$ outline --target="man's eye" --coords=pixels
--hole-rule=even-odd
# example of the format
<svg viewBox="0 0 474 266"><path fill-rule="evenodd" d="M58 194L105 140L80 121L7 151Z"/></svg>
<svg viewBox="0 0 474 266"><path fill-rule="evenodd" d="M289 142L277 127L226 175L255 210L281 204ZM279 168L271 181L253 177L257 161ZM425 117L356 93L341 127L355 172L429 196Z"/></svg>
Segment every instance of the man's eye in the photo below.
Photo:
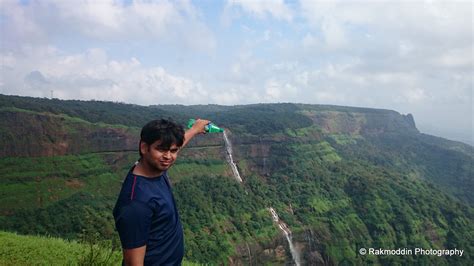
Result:
<svg viewBox="0 0 474 266"><path fill-rule="evenodd" d="M157 148L158 151L162 153L167 153L169 150L169 152L174 154L178 152L180 150L178 149L169 149L171 150Z"/></svg>

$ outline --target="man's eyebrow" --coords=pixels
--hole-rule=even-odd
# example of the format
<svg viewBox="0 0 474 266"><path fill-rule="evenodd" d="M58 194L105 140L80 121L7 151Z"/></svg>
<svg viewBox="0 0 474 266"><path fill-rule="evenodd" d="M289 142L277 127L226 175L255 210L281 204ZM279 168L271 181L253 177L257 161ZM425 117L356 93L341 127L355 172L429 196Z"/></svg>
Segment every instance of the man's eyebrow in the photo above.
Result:
<svg viewBox="0 0 474 266"><path fill-rule="evenodd" d="M155 148L161 150L168 150L171 148L169 147L157 145Z"/></svg>

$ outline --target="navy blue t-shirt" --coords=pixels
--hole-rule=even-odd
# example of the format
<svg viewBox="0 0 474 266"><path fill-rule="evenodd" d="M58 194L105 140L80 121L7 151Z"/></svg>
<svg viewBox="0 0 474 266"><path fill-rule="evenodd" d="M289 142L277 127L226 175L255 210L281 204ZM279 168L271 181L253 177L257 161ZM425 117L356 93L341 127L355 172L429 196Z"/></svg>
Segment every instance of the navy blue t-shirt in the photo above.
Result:
<svg viewBox="0 0 474 266"><path fill-rule="evenodd" d="M159 177L149 178L133 174L133 167L125 179L115 207L113 211L116 227L122 244L122 248L129 249L140 247L147 244L144 265L180 265L184 254L184 244L183 231L179 216L166 172Z"/></svg>

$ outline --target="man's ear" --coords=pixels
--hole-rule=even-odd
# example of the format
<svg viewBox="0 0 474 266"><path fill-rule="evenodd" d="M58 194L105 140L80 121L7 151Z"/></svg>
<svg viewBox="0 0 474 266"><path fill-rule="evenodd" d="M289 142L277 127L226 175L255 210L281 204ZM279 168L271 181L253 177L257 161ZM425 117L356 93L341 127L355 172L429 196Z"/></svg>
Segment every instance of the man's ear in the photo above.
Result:
<svg viewBox="0 0 474 266"><path fill-rule="evenodd" d="M140 141L140 151L142 155L147 153L149 149L149 145L145 142L144 141Z"/></svg>

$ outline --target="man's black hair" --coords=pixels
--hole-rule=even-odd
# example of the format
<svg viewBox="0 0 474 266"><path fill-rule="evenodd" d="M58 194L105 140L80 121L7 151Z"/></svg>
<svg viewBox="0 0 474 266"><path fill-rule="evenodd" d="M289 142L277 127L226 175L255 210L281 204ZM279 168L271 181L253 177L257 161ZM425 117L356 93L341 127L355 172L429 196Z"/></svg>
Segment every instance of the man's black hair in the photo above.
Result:
<svg viewBox="0 0 474 266"><path fill-rule="evenodd" d="M172 145L175 144L179 147L183 146L184 140L184 131L183 127L175 123L170 120L162 119L157 119L149 122L142 128L140 136L141 138L140 142L144 142L151 146L155 141L160 140L159 147L164 150L169 150ZM140 157L142 155L141 151L139 146Z"/></svg>

